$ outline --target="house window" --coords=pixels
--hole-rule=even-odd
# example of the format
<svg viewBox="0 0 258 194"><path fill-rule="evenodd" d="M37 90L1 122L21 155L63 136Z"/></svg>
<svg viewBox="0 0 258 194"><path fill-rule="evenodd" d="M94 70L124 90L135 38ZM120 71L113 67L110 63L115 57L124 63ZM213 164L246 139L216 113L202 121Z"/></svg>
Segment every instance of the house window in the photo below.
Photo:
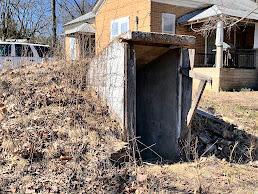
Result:
<svg viewBox="0 0 258 194"><path fill-rule="evenodd" d="M120 18L112 21L111 24L111 39L112 39L120 35L121 34L129 31L129 17L122 17L124 18Z"/></svg>
<svg viewBox="0 0 258 194"><path fill-rule="evenodd" d="M166 13L162 13L162 32L165 33L170 33L175 34L176 20L176 15L174 14Z"/></svg>

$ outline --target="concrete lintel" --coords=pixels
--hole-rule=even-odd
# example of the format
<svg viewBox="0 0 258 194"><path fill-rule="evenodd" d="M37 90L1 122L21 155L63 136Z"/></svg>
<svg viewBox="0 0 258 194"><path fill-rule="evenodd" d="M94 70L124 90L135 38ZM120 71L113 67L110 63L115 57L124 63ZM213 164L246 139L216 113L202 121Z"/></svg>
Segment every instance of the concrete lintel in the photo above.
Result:
<svg viewBox="0 0 258 194"><path fill-rule="evenodd" d="M134 42L135 44L146 45L166 46L168 47L171 46L177 46L187 48L193 48L197 39L193 36L183 35L167 34L163 33L147 32L131 31L126 33L119 36L118 39L123 42Z"/></svg>

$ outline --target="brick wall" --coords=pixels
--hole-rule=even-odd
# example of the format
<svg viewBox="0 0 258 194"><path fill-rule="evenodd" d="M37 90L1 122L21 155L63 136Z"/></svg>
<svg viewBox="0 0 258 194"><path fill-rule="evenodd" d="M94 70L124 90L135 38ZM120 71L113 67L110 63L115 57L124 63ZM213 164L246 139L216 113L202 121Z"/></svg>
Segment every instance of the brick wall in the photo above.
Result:
<svg viewBox="0 0 258 194"><path fill-rule="evenodd" d="M121 18L122 17L130 16L130 30L136 30L136 24L135 20L137 15L139 19L138 31L150 32L150 8L151 4L149 0L106 0L98 12L97 16L96 17L96 52L98 53L110 43L111 24L112 20Z"/></svg>
<svg viewBox="0 0 258 194"><path fill-rule="evenodd" d="M212 84L207 84L206 89L207 90L211 90L217 92L222 91L226 91L235 89L239 90L243 88L245 88L258 89L258 69L244 69L224 68L194 68L194 72L203 74L211 77L212 79ZM196 89L198 86L199 82L198 80L194 80L193 84L193 88Z"/></svg>
<svg viewBox="0 0 258 194"><path fill-rule="evenodd" d="M137 15L139 17L139 21L138 30L146 32L162 32L162 13L171 13L176 14L177 18L196 9L190 8L153 2L149 0L106 0L100 9L96 17L96 53L98 53L110 43L110 36L111 24L112 20L117 19L123 17L130 16L130 30L135 30L135 19ZM196 48L197 52L204 53L205 47L205 41L203 37L195 33L191 30L189 26L176 26L176 34L187 35L193 35L197 37L196 44Z"/></svg>
<svg viewBox="0 0 258 194"><path fill-rule="evenodd" d="M193 8L190 8L178 6L166 4L163 4L155 2L151 2L151 31L156 32L162 32L162 13L170 13L175 14L177 18L178 18L183 15L194 10ZM179 27L176 28L176 33L179 34L184 34L185 32L185 28Z"/></svg>
<svg viewBox="0 0 258 194"><path fill-rule="evenodd" d="M176 15L176 18L178 18L194 10L195 10L195 8L191 8L179 6L164 4L159 3L155 2L151 2L151 31L156 32L162 32L162 13L171 13ZM205 51L205 39L201 35L194 32L190 27L190 26L181 25L177 25L176 28L176 34L185 35L191 35L196 36L196 46L195 44L196 53L204 53ZM203 59L199 59L199 55L195 57L196 62L201 60ZM200 26L195 25L194 28L198 28Z"/></svg>

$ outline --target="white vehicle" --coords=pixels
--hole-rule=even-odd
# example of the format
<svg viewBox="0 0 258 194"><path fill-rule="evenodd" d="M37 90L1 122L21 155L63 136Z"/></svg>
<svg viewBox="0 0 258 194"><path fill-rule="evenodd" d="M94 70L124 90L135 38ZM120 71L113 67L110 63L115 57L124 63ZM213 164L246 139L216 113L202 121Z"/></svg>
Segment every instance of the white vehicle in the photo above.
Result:
<svg viewBox="0 0 258 194"><path fill-rule="evenodd" d="M0 70L6 67L14 68L24 64L39 63L43 63L46 59L50 58L50 47L47 45L33 44L24 42L20 42L16 40L17 41L11 41L1 42L0 40Z"/></svg>

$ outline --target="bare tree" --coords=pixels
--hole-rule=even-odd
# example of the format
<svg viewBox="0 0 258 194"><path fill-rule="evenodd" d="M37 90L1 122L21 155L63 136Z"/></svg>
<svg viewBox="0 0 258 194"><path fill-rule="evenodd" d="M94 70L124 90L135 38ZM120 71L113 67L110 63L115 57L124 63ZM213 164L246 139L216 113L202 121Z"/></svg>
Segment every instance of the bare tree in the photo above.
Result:
<svg viewBox="0 0 258 194"><path fill-rule="evenodd" d="M13 11L10 2L10 0L0 0L0 32L0 36L3 40L10 36L12 36L16 34L16 30L13 18L12 17Z"/></svg>
<svg viewBox="0 0 258 194"><path fill-rule="evenodd" d="M51 23L49 13L50 9L46 9L48 1L30 0L0 0L0 16L1 14L0 34L3 39L10 38L26 38L35 37L36 35L40 35L49 34L49 28Z"/></svg>
<svg viewBox="0 0 258 194"><path fill-rule="evenodd" d="M61 16L64 22L67 22L78 17L87 13L91 10L95 2L95 0L69 0L71 1L63 0L57 0L57 2L60 8L61 14Z"/></svg>
<svg viewBox="0 0 258 194"><path fill-rule="evenodd" d="M50 20L49 14L48 14L50 10L46 10L47 5L45 1L29 0L23 1L25 0L14 0L14 4L13 8L15 9L14 15L16 20L17 20L17 25L19 33L23 36L32 37L36 35L36 33L41 34L42 34L46 33L49 28Z"/></svg>
<svg viewBox="0 0 258 194"><path fill-rule="evenodd" d="M52 27L53 39L52 44L55 48L57 41L57 24L56 9L56 0L52 0Z"/></svg>

